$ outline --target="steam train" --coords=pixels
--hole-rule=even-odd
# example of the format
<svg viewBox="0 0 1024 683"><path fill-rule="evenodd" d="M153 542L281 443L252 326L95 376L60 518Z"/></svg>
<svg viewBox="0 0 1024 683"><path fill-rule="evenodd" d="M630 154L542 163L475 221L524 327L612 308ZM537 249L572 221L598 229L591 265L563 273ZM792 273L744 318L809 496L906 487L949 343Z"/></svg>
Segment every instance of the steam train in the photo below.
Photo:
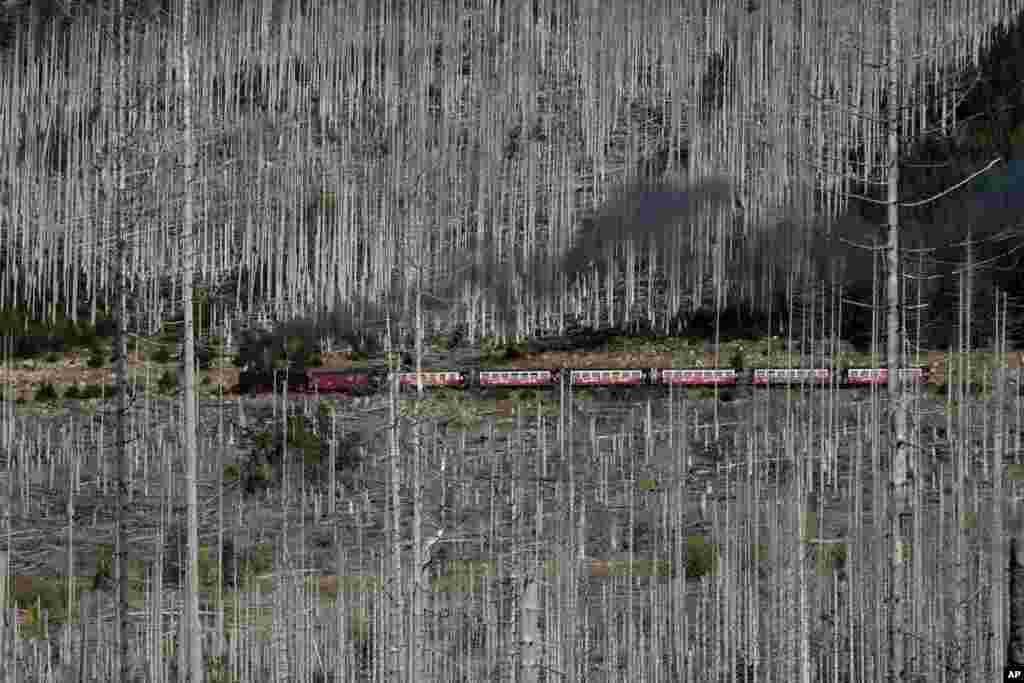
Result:
<svg viewBox="0 0 1024 683"><path fill-rule="evenodd" d="M747 370L694 368L678 369L650 368L646 369L511 369L434 371L420 373L423 387L487 388L492 387L553 387L565 383L571 387L625 387L648 386L714 387L749 386L754 387L791 386L855 388L887 385L889 371L884 368L855 368L840 370L825 368L797 369L764 368ZM386 390L391 375L385 370L300 368L276 373L255 369L244 369L240 375L238 393L258 395L271 392L275 386L281 391L286 383L289 393L367 395ZM928 368L914 367L899 370L902 381L908 384L926 384L929 380ZM418 375L414 372L397 372L400 388L416 388Z"/></svg>

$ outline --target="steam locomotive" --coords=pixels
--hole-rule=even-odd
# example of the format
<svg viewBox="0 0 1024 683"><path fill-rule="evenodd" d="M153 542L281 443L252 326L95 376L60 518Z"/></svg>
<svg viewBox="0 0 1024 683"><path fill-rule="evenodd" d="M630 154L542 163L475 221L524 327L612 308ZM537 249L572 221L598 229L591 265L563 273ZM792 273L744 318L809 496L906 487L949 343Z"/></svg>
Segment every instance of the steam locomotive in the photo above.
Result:
<svg viewBox="0 0 1024 683"><path fill-rule="evenodd" d="M461 371L457 370L422 372L420 381L424 387L486 388L491 387L554 387L565 383L570 387L693 386L747 386L758 387L794 385L821 388L835 386L841 388L884 386L888 383L888 370L884 368L854 368L843 370L824 368L797 369L763 368L746 370L693 368L677 369L650 368L643 369L502 369ZM276 373L246 368L240 375L239 392L243 394L261 394L271 392L275 386L280 390L286 383L289 393L368 395L386 390L390 374L384 369L342 369L298 368ZM929 380L929 370L923 367L913 367L899 370L901 380L908 384L926 384ZM416 372L397 372L398 383L401 388L415 388L418 382Z"/></svg>

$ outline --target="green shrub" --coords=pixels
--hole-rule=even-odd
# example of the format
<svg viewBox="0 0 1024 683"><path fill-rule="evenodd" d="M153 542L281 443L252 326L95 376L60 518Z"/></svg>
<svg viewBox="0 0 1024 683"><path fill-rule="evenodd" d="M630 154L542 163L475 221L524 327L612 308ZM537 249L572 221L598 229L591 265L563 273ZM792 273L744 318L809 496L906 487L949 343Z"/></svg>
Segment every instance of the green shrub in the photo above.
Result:
<svg viewBox="0 0 1024 683"><path fill-rule="evenodd" d="M104 367L107 363L106 355L103 350L99 345L94 345L90 350L90 354L87 360L87 366L90 368L96 369Z"/></svg>
<svg viewBox="0 0 1024 683"><path fill-rule="evenodd" d="M181 339L183 335L183 325L165 322L161 327L161 329L156 338L157 342L164 345L173 346L177 344Z"/></svg>
<svg viewBox="0 0 1024 683"><path fill-rule="evenodd" d="M165 394L171 394L177 391L178 385L177 373L170 370L165 370L158 379L157 388L158 392Z"/></svg>
<svg viewBox="0 0 1024 683"><path fill-rule="evenodd" d="M58 363L62 357L56 353L50 352L45 356L45 362L50 363Z"/></svg>
<svg viewBox="0 0 1024 683"><path fill-rule="evenodd" d="M960 525L961 529L965 531L970 531L976 529L978 525L978 515L973 511L966 511L961 514Z"/></svg>
<svg viewBox="0 0 1024 683"><path fill-rule="evenodd" d="M337 411L337 407L334 402L328 399L322 399L317 406L317 418L328 423L331 421L332 417Z"/></svg>
<svg viewBox="0 0 1024 683"><path fill-rule="evenodd" d="M67 595L68 591L67 580L63 577L22 576L15 580L8 582L8 603L23 609L32 610L29 623L24 630L19 627L19 636L30 638L40 637L42 624L37 608L48 611L50 626L67 623L69 613ZM72 600L75 605L82 590L89 588L88 584L80 580L72 580Z"/></svg>
<svg viewBox="0 0 1024 683"><path fill-rule="evenodd" d="M291 357L293 357L305 351L305 340L298 336L293 336L286 339L285 344L286 353Z"/></svg>
<svg viewBox="0 0 1024 683"><path fill-rule="evenodd" d="M86 321L79 321L71 326L69 333L69 345L73 347L84 348L90 348L96 344L97 340L96 328Z"/></svg>
<svg viewBox="0 0 1024 683"><path fill-rule="evenodd" d="M276 420L273 424L254 426L243 433L242 442L247 450L240 462L240 478L247 494L251 495L262 492L280 484L285 443L280 422ZM330 434L331 426L329 411L318 411L315 416L289 415L288 420L287 448L292 459L299 455L303 458L302 472L309 484L318 485L328 480L330 464L330 449L328 439L320 435ZM339 436L335 452L335 467L337 472L348 472L360 462L365 435L358 431L352 431Z"/></svg>
<svg viewBox="0 0 1024 683"><path fill-rule="evenodd" d="M51 382L43 382L37 389L35 395L35 400L39 402L49 402L57 400L60 397Z"/></svg>
<svg viewBox="0 0 1024 683"><path fill-rule="evenodd" d="M686 572L688 577L697 578L713 574L717 571L718 563L718 549L716 545L711 543L703 536L689 536L687 540Z"/></svg>
<svg viewBox="0 0 1024 683"><path fill-rule="evenodd" d="M271 572L274 567L274 546L268 543L258 543L245 553L244 567L253 574L265 574Z"/></svg>
<svg viewBox="0 0 1024 683"><path fill-rule="evenodd" d="M66 399L71 399L75 400L81 398L81 393L77 385L72 384L65 390L64 397Z"/></svg>
<svg viewBox="0 0 1024 683"><path fill-rule="evenodd" d="M14 340L11 354L16 358L30 358L46 353L60 354L72 347L82 345L81 337L86 339L85 344L95 335L89 326L80 323L76 325L59 313L53 321L47 319L43 320L35 319L25 307L0 309L0 337L10 337Z"/></svg>
<svg viewBox="0 0 1024 683"><path fill-rule="evenodd" d="M730 367L737 372L742 372L744 369L744 357L742 348L741 346L734 349L729 362Z"/></svg>
<svg viewBox="0 0 1024 683"><path fill-rule="evenodd" d="M607 346L609 351L614 352L643 353L667 353L685 356L697 356L703 354L704 346L704 340L690 337L637 336L616 336L608 340Z"/></svg>
<svg viewBox="0 0 1024 683"><path fill-rule="evenodd" d="M767 562L770 558L770 550L768 545L763 543L750 544L747 560L752 564L760 562Z"/></svg>
<svg viewBox="0 0 1024 683"><path fill-rule="evenodd" d="M268 463L261 463L254 469L253 479L256 481L268 484L273 480L274 471L273 466Z"/></svg>
<svg viewBox="0 0 1024 683"><path fill-rule="evenodd" d="M227 658L223 656L210 656L205 659L206 671L206 681L209 683L236 683L240 680L237 673L232 673Z"/></svg>
<svg viewBox="0 0 1024 683"><path fill-rule="evenodd" d="M164 364L171 362L172 356L168 347L164 345L159 345L150 355L150 360L155 363Z"/></svg>
<svg viewBox="0 0 1024 683"><path fill-rule="evenodd" d="M499 363L518 358L527 352L527 343L519 343L503 342L494 337L486 337L481 342L481 362L486 363Z"/></svg>
<svg viewBox="0 0 1024 683"><path fill-rule="evenodd" d="M81 393L81 398L86 400L93 399L98 399L104 397L104 387L99 384L90 384L85 386Z"/></svg>
<svg viewBox="0 0 1024 683"><path fill-rule="evenodd" d="M221 358L224 354L224 342L222 338L218 336L211 336L206 345L211 360Z"/></svg>
<svg viewBox="0 0 1024 683"><path fill-rule="evenodd" d="M108 544L100 545L97 551L97 568L96 573L93 578L93 590L99 590L103 589L111 584L113 580L113 547Z"/></svg>
<svg viewBox="0 0 1024 683"><path fill-rule="evenodd" d="M845 543L816 544L816 570L819 576L828 576L835 572L841 571L845 568L847 557L847 548Z"/></svg>
<svg viewBox="0 0 1024 683"><path fill-rule="evenodd" d="M687 399L697 401L711 400L715 399L715 387L711 386L698 386L687 387Z"/></svg>
<svg viewBox="0 0 1024 683"><path fill-rule="evenodd" d="M116 333L117 328L115 319L110 314L104 314L100 315L97 315L96 330L96 335L101 338L112 338Z"/></svg>

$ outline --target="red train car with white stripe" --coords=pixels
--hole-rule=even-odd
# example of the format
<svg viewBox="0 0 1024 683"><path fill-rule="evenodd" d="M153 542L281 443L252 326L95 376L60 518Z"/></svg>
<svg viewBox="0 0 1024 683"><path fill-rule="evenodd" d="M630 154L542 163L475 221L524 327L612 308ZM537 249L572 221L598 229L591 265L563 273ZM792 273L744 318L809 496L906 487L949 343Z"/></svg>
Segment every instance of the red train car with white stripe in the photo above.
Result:
<svg viewBox="0 0 1024 683"><path fill-rule="evenodd" d="M738 383L738 372L733 369L696 369L653 369L651 375L653 383L665 385L734 385Z"/></svg>
<svg viewBox="0 0 1024 683"><path fill-rule="evenodd" d="M798 368L783 368L781 369L755 369L751 384L762 386L773 385L812 384L827 384L831 379L831 370L827 368L802 369Z"/></svg>
<svg viewBox="0 0 1024 683"><path fill-rule="evenodd" d="M423 386L463 386L466 382L466 377L464 373L455 371L440 371L438 372L424 372L420 373ZM404 372L398 374L399 384L405 386L418 386L417 373L413 372Z"/></svg>
<svg viewBox="0 0 1024 683"><path fill-rule="evenodd" d="M644 370L632 369L611 369L607 370L571 370L570 381L573 386L590 386L641 385L646 383L646 374Z"/></svg>
<svg viewBox="0 0 1024 683"><path fill-rule="evenodd" d="M853 386L887 385L889 374L887 368L851 368L846 371L846 384ZM927 382L928 378L927 368L915 367L917 368L902 368L898 370L898 376L903 383L910 384L918 384Z"/></svg>
<svg viewBox="0 0 1024 683"><path fill-rule="evenodd" d="M527 386L549 386L559 383L559 372L550 370L494 370L490 371L480 371L478 375L479 386L500 386L504 387Z"/></svg>

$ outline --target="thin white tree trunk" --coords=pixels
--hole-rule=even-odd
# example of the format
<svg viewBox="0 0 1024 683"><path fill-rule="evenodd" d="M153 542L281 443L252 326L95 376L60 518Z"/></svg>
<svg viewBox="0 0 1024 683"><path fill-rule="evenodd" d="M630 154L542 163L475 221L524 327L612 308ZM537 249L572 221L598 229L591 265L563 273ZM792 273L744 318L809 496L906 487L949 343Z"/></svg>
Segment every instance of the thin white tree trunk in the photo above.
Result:
<svg viewBox="0 0 1024 683"><path fill-rule="evenodd" d="M116 523L117 528L115 548L118 578L118 655L120 659L120 679L125 681L129 680L130 624L128 618L129 598L128 559L128 522L130 500L129 491L129 466L127 448L128 388L127 341L127 230L124 206L126 195L125 143L127 139L126 94L126 29L124 0L118 0L118 67L117 100L118 145L115 156L117 192L112 193L114 204L113 209L117 232L117 265L116 282L118 301L114 372L118 408L116 414L116 446L118 465L118 511Z"/></svg>
<svg viewBox="0 0 1024 683"><path fill-rule="evenodd" d="M182 269L182 288L184 315L183 390L184 412L184 439L186 466L186 498L188 537L187 581L185 614L187 618L188 678L192 683L200 683L202 679L202 660L199 616L197 466L197 420L195 396L195 335L193 315L194 246L194 209L192 189L196 152L192 126L192 98L191 89L190 26L191 0L182 0L181 41L182 105L184 129L184 221L181 245Z"/></svg>
<svg viewBox="0 0 1024 683"><path fill-rule="evenodd" d="M1000 307L1001 296L997 290L996 299L996 324L994 346L1000 360L994 371L994 379L996 383L993 393L996 411L993 442L994 458L992 505L993 514L992 527L991 569L992 581L992 624L993 636L991 646L991 666L996 670L1005 653L1005 580L1006 556L1004 552L1004 529L1003 518L1004 492L1003 483L1004 461L1004 443L1005 376L1004 365L1006 357L1005 348L1005 310Z"/></svg>
<svg viewBox="0 0 1024 683"><path fill-rule="evenodd" d="M520 610L520 682L525 683L536 683L541 680L540 674L542 665L541 656L541 643L540 620L542 615L540 603L539 586L537 579L531 572L526 574L523 581L519 604Z"/></svg>
<svg viewBox="0 0 1024 683"><path fill-rule="evenodd" d="M406 654L410 658L407 668L413 682L424 680L426 671L424 643L421 634L425 583L428 579L423 575L425 566L422 541L423 506L422 465L423 452L421 414L417 412L413 427L414 453L412 487L413 511L412 568L415 573L410 582L410 588L413 592L411 599L410 630L409 638L413 641ZM422 402L423 396L422 362L423 350L422 299L422 282L419 275L422 271L418 268L415 307L415 330L417 389L418 400Z"/></svg>
<svg viewBox="0 0 1024 683"><path fill-rule="evenodd" d="M389 652L389 675L400 681L407 681L405 667L408 659L404 655L408 646L405 636L405 589L402 573L401 546L401 480L402 474L400 461L398 416L398 364L394 362L390 310L386 319L386 357L388 361L390 423L389 432L389 469L390 477L392 580L394 587L394 601L389 636L393 644Z"/></svg>
<svg viewBox="0 0 1024 683"><path fill-rule="evenodd" d="M906 664L905 645L910 601L907 566L911 524L909 451L908 442L908 408L900 374L903 340L901 322L902 308L901 304L900 237L898 198L899 186L899 119L897 70L898 38L896 23L897 0L890 0L888 9L887 110L888 163L887 182L888 244L887 253L887 341L888 393L891 428L892 531L893 539L891 598L892 673L898 680L903 677Z"/></svg>

